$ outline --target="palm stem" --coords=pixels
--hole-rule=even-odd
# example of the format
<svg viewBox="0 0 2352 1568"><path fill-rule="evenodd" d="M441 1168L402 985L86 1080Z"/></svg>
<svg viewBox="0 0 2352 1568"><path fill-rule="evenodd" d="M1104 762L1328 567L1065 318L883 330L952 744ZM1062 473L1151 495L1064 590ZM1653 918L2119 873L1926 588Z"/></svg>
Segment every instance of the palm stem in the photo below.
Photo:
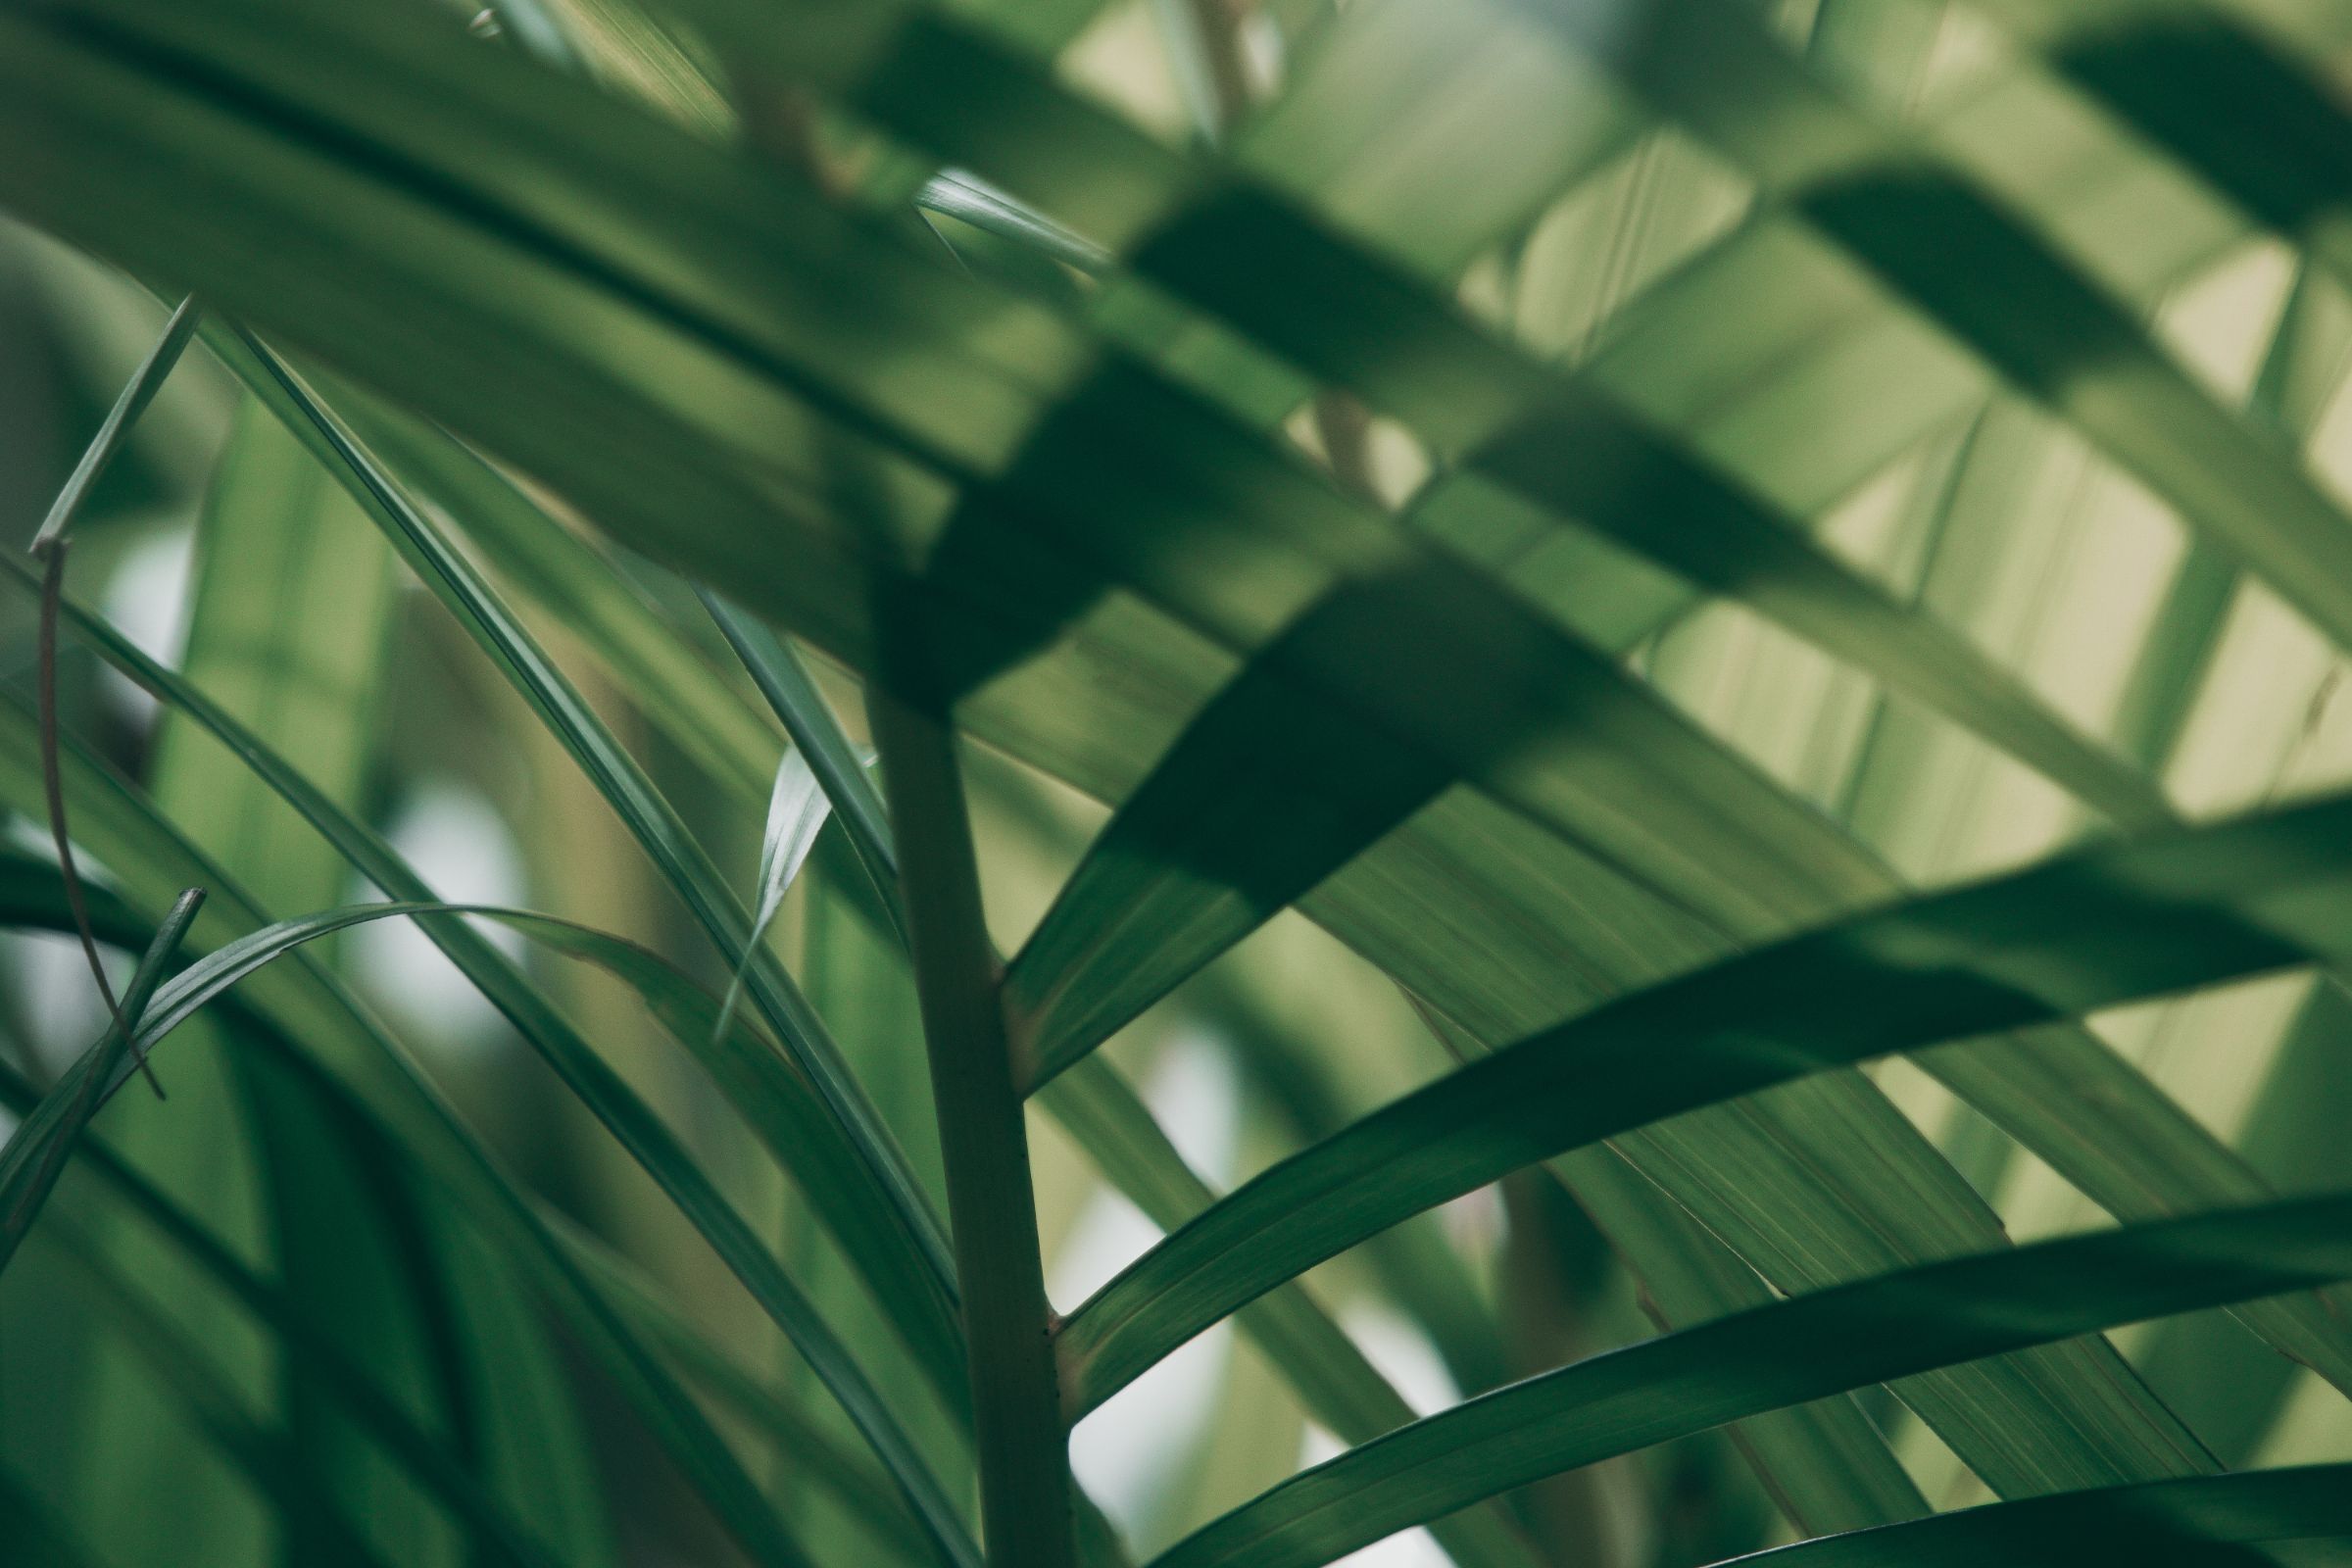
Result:
<svg viewBox="0 0 2352 1568"><path fill-rule="evenodd" d="M867 698L901 858L901 872L946 1172L956 1265L965 1285L962 1301L988 1561L1003 1568L1074 1568L1071 1484L1042 1264L1020 1091L1014 1078L958 765L943 705L919 705L875 685Z"/></svg>

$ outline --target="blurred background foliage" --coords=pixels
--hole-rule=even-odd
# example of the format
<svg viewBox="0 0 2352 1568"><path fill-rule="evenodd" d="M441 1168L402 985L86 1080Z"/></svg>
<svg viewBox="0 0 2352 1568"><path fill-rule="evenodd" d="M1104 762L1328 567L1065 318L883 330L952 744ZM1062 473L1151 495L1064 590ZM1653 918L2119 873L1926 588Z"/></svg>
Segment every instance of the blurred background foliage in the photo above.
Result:
<svg viewBox="0 0 2352 1568"><path fill-rule="evenodd" d="M1564 366L1802 522L1828 557L1931 618L2197 819L2343 785L2352 774L2352 710L2329 636L2044 401L2006 386L1794 223L1762 179L1687 130L1592 102L1581 69L1529 45L1506 8L1298 0L1125 0L1010 19L1052 36L1055 74L1173 145L1241 151L1537 362ZM517 688L298 437L201 346L180 363L82 507L67 593L256 731L451 900L531 906L633 939L720 994L730 968ZM736 1550L598 1361L522 1288L503 1239L389 1166L222 1014L189 1024L157 1059L170 1099L123 1093L98 1141L513 1497L565 1563L720 1562ZM0 1283L0 1490L17 1543L63 1523L76 1560L121 1565L335 1561L339 1510L389 1563L471 1561L450 1515L264 1320L81 1162ZM2295 450L2332 495L2352 484L2352 297L2305 249L2231 213L2002 36L2003 7L1783 0L1753 9L1807 67L2034 210L2214 398ZM1608 538L1481 496L1425 525L1597 645L1697 725L1924 888L2028 863L2101 825L2068 791L1750 601L1692 586ZM830 1562L920 1560L925 1547L817 1382L669 1200L432 943L398 920L338 934L317 948L622 1299L636 1300L810 1554ZM604 90L719 144L746 144L896 224L927 263L1041 299L1269 427L1348 492L1396 510L1450 466L1444 437L1376 416L970 178L906 190L921 162L867 122L724 68L724 50L618 0L551 0L416 18L528 53L543 26ZM1661 1189L1607 1145L1477 1190L1313 1269L1308 1290L1418 1411L1773 1294L1740 1219ZM1454 1065L1454 1040L1375 965L1296 910L1277 914L1104 1048L1199 1180L1221 1192ZM553 492L526 485L628 606L603 618L564 572L437 497L469 551L749 904L782 730L685 579L599 534ZM2299 970L2096 1014L2092 1030L2276 1188L2335 1178L2352 1083L2344 994ZM1340 1446L1263 1346L1226 1323L1192 1343L1078 1425L1074 1472L1140 1560ZM956 1426L839 1250L696 1063L614 977L501 931L491 937L571 1016L787 1264L943 1476L970 1471ZM107 264L13 221L0 235L0 528L24 543L163 325L167 307ZM197 722L133 686L70 630L59 682L66 731L278 917L373 897L372 886ZM1609 1566L1706 1562L1838 1525L1773 1484L1757 1431L1800 1411L1671 1443L1513 1493L1506 1511L1543 1560ZM915 993L839 821L829 822L765 939L805 989L936 1202L945 1202ZM2352 1459L2344 1397L2217 1309L2117 1335L2152 1394L2230 1467ZM966 745L966 773L995 943L1016 953L1108 817L1107 806L992 745ZM2013 1240L2107 1225L2111 1213L1918 1065L1886 1059L1868 1078ZM1163 1233L1064 1127L1084 1104L1029 1117L1049 1295L1067 1311ZM70 935L0 936L0 1055L26 1085L54 1082L106 1018ZM16 852L48 855L29 745L36 602L27 577L0 592L1 760ZM1835 1399L1936 1509L1993 1496L1972 1466L1891 1396ZM84 807L91 878L153 898L138 843ZM811 646L809 667L855 743L866 744L858 677ZM1678 1149L1695 1190L1740 1179L1715 1133ZM1078 739L1102 716L1047 682L1027 700ZM1444 1561L1419 1531L1368 1551L1366 1563ZM1798 1285L1864 1273L1860 1255L1790 1265Z"/></svg>

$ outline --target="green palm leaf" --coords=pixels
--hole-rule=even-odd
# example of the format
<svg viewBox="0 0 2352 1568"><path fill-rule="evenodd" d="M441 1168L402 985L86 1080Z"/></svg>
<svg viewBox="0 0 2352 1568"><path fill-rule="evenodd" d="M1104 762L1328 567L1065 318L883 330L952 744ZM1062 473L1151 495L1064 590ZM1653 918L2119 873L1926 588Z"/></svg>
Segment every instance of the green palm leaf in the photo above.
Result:
<svg viewBox="0 0 2352 1568"><path fill-rule="evenodd" d="M1463 1568L1733 1560L2240 1560L2352 1533L2335 1499L2352 1348L2329 1129L2340 1122L2352 559L2346 552L2343 17L2330 2L1529 1L805 2L0 0L0 397L25 440L0 453L0 508L76 539L74 598L0 612L41 690L0 701L0 803L73 851L104 941L153 950L111 1035L42 967L78 883L33 855L1 855L0 1096L23 1120L0 1154L0 1526L35 1559L543 1563L655 1557L1308 1568L1415 1528ZM173 1100L100 1105L172 1025ZM344 933L414 923L418 950Z"/></svg>
<svg viewBox="0 0 2352 1568"><path fill-rule="evenodd" d="M1306 1568L1512 1484L1707 1425L1858 1385L2154 1315L2328 1282L2352 1270L2341 1237L2347 1200L2329 1196L2218 1213L1934 1264L1764 1307L1566 1367L1461 1405L1308 1472L1191 1537L1156 1561L1174 1566L1237 1561Z"/></svg>

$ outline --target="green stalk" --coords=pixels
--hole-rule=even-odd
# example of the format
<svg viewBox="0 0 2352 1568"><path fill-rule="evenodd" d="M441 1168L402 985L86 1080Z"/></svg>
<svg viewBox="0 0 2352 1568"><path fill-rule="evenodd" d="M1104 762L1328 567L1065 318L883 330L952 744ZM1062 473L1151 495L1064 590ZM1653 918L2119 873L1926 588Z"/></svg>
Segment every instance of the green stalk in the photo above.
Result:
<svg viewBox="0 0 2352 1568"><path fill-rule="evenodd" d="M1045 1293L1021 1093L1015 1082L952 730L937 708L920 708L876 686L869 688L869 711L901 856L902 881L942 1144L972 1395L987 1561L998 1568L1076 1568L1072 1492L1053 1347L1054 1320Z"/></svg>
<svg viewBox="0 0 2352 1568"><path fill-rule="evenodd" d="M900 861L883 803L827 705L787 644L762 624L705 588L701 597L796 744L804 750L844 825L850 828L868 875L887 887L886 904L899 906ZM1141 1101L1106 1059L1082 1059L1035 1099L1080 1144L1104 1178L1164 1230L1172 1231L1214 1202L1218 1196L1190 1169ZM1241 1311L1237 1321L1319 1420L1349 1443L1365 1441L1411 1420L1411 1407L1304 1290L1294 1283ZM1513 1568L1530 1560L1531 1551L1499 1510L1488 1506L1440 1523L1433 1532L1461 1568ZM1079 1494L1081 1545L1096 1559L1095 1544L1112 1540L1108 1525ZM905 944L903 911L893 921Z"/></svg>

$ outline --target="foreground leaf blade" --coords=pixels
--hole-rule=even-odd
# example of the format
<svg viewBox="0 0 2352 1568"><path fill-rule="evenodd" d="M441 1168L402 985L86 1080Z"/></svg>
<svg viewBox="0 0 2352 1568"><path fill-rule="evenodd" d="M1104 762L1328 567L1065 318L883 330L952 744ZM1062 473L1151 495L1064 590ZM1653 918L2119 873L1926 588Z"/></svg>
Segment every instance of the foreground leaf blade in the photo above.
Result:
<svg viewBox="0 0 2352 1568"><path fill-rule="evenodd" d="M1073 1315L1064 1342L1085 1409L1254 1292L1406 1215L1537 1158L1693 1107L1883 1053L1997 1031L2345 953L2352 935L2340 905L2352 882L2352 858L2328 848L2352 823L2352 800L2337 796L2207 828L2181 830L2073 858L1973 888L1922 898L1742 956L1598 1010L1460 1070L1266 1173L1141 1260Z"/></svg>
<svg viewBox="0 0 2352 1568"><path fill-rule="evenodd" d="M351 490L575 758L726 956L742 966L755 1004L824 1098L852 1159L864 1168L870 1196L858 1220L843 1219L835 1232L883 1282L878 1293L938 1385L953 1397L956 1388L951 1328L956 1291L935 1223L898 1150L781 964L747 939L741 908L673 809L540 648L430 519L409 503L275 357L249 336L220 343L230 363Z"/></svg>
<svg viewBox="0 0 2352 1568"><path fill-rule="evenodd" d="M2023 1499L1947 1513L1914 1523L1822 1539L1738 1559L1756 1568L1957 1568L1992 1561L2052 1568L2120 1553L2141 1561L2241 1563L2240 1546L2352 1535L2352 1466L2328 1463Z"/></svg>
<svg viewBox="0 0 2352 1568"><path fill-rule="evenodd" d="M275 1058L332 1113L336 1129L383 1168L411 1173L443 1195L516 1266L641 1415L733 1538L767 1568L799 1568L808 1560L697 1405L557 1247L527 1200L457 1116L330 976L298 948L287 964L271 965L247 979L248 999L280 1028L251 1036L279 1053ZM209 889L210 942L259 929L268 923L225 871L193 847L131 787L67 738L64 780L74 805L78 835L149 906L161 909L177 881L199 881ZM33 720L15 702L0 702L0 792L21 809L37 809L42 793ZM54 897L41 907L53 921L60 902ZM300 797L299 780L287 779L288 798Z"/></svg>
<svg viewBox="0 0 2352 1568"><path fill-rule="evenodd" d="M172 310L159 338L121 392L101 427L53 502L34 538L35 553L67 536L93 486L173 368L201 323L203 313L193 296L185 298Z"/></svg>
<svg viewBox="0 0 2352 1568"><path fill-rule="evenodd" d="M124 992L121 1016L128 1027L111 1026L0 1146L0 1269L4 1269L33 1224L89 1121L103 1105L111 1088L137 1065L158 1036L147 1031L147 1006L165 981L165 968L202 905L204 892L193 888L180 898L161 926Z"/></svg>
<svg viewBox="0 0 2352 1568"><path fill-rule="evenodd" d="M2153 1317L2330 1282L2352 1275L2352 1198L2334 1195L2234 1209L1934 1264L1811 1295L1602 1354L1458 1406L1309 1471L1199 1532L1154 1560L1153 1568L1199 1568L1247 1562L1253 1568L1308 1568L1515 1484L1747 1415L1875 1382Z"/></svg>

